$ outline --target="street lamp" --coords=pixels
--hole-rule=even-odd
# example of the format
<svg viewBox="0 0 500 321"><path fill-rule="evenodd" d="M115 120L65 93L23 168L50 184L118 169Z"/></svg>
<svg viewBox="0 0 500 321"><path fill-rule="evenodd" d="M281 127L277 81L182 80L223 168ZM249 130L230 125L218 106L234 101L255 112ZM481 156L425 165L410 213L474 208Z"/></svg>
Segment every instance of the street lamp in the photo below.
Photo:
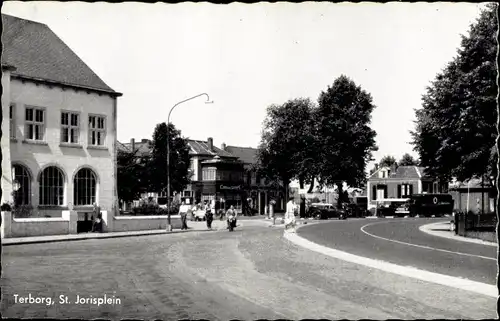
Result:
<svg viewBox="0 0 500 321"><path fill-rule="evenodd" d="M184 100L177 103L170 109L167 120L167 210L168 224L167 228L169 232L170 231L172 230L171 220L170 207L170 149L169 134L170 116L175 107L190 100L197 98L201 96L206 96L208 100L204 103L213 103L213 101L210 101L209 95L205 93L201 94L197 95Z"/></svg>

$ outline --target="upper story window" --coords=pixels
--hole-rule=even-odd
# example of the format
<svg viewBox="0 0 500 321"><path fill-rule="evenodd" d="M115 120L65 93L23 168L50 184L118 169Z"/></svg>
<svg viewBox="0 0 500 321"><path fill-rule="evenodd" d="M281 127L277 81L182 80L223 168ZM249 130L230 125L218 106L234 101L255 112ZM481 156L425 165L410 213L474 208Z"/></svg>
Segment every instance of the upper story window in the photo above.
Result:
<svg viewBox="0 0 500 321"><path fill-rule="evenodd" d="M12 104L11 104L9 109L10 125L10 138L15 139L16 137L16 133L15 110L15 106Z"/></svg>
<svg viewBox="0 0 500 321"><path fill-rule="evenodd" d="M106 134L105 117L103 116L102 116L93 115L89 116L89 145L98 146L103 146Z"/></svg>
<svg viewBox="0 0 500 321"><path fill-rule="evenodd" d="M76 144L79 143L79 114L75 112L61 112L61 142L66 143L72 143Z"/></svg>
<svg viewBox="0 0 500 321"><path fill-rule="evenodd" d="M25 138L29 140L38 140L40 141L44 139L45 127L45 110L41 108L30 107L26 107L25 120Z"/></svg>
<svg viewBox="0 0 500 321"><path fill-rule="evenodd" d="M386 178L388 177L388 173L387 170L382 170L380 171L379 172L379 178Z"/></svg>
<svg viewBox="0 0 500 321"><path fill-rule="evenodd" d="M214 181L216 178L216 169L214 168L204 168L202 171L202 180L205 181Z"/></svg>

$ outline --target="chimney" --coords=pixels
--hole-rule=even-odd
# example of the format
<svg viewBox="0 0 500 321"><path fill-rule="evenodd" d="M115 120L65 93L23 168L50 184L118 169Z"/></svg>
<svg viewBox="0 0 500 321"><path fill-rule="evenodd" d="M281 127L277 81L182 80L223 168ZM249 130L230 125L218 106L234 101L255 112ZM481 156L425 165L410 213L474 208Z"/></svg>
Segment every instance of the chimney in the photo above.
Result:
<svg viewBox="0 0 500 321"><path fill-rule="evenodd" d="M131 150L134 151L135 149L135 140L133 137L130 141Z"/></svg>
<svg viewBox="0 0 500 321"><path fill-rule="evenodd" d="M397 168L397 164L392 164L390 168L390 171L391 175L395 175Z"/></svg>
<svg viewBox="0 0 500 321"><path fill-rule="evenodd" d="M224 143L221 144L221 148L224 152L226 149L226 144Z"/></svg>
<svg viewBox="0 0 500 321"><path fill-rule="evenodd" d="M380 165L376 164L375 165L375 170L378 170L378 166Z"/></svg>
<svg viewBox="0 0 500 321"><path fill-rule="evenodd" d="M207 140L209 150L212 151L213 151L213 138L211 137L210 136Z"/></svg>

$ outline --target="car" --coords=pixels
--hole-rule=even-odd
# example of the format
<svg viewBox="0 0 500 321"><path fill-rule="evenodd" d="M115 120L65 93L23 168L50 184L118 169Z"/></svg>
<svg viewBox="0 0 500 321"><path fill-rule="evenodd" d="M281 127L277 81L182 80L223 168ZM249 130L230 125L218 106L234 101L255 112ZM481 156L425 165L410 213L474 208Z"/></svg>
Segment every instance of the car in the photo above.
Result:
<svg viewBox="0 0 500 321"><path fill-rule="evenodd" d="M325 219L336 218L340 217L340 213L336 208L334 205L326 203L314 203L309 206L307 216L310 217L323 220Z"/></svg>

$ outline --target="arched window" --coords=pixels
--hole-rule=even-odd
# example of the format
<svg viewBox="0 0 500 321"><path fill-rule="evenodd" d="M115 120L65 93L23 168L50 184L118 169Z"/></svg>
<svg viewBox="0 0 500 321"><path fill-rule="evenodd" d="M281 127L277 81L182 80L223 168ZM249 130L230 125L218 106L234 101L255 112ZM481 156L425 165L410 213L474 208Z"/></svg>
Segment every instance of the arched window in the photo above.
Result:
<svg viewBox="0 0 500 321"><path fill-rule="evenodd" d="M96 201L96 175L91 169L87 168L82 168L76 173L74 180L74 205L93 205Z"/></svg>
<svg viewBox="0 0 500 321"><path fill-rule="evenodd" d="M17 206L22 205L27 205L31 203L31 177L26 167L17 164L13 166L14 178L14 185L17 190L18 191L14 190L13 196L14 200L14 204Z"/></svg>
<svg viewBox="0 0 500 321"><path fill-rule="evenodd" d="M63 205L64 199L64 178L63 174L59 168L53 166L45 168L40 176L39 189L40 193L39 198L39 205L46 205L59 206Z"/></svg>

